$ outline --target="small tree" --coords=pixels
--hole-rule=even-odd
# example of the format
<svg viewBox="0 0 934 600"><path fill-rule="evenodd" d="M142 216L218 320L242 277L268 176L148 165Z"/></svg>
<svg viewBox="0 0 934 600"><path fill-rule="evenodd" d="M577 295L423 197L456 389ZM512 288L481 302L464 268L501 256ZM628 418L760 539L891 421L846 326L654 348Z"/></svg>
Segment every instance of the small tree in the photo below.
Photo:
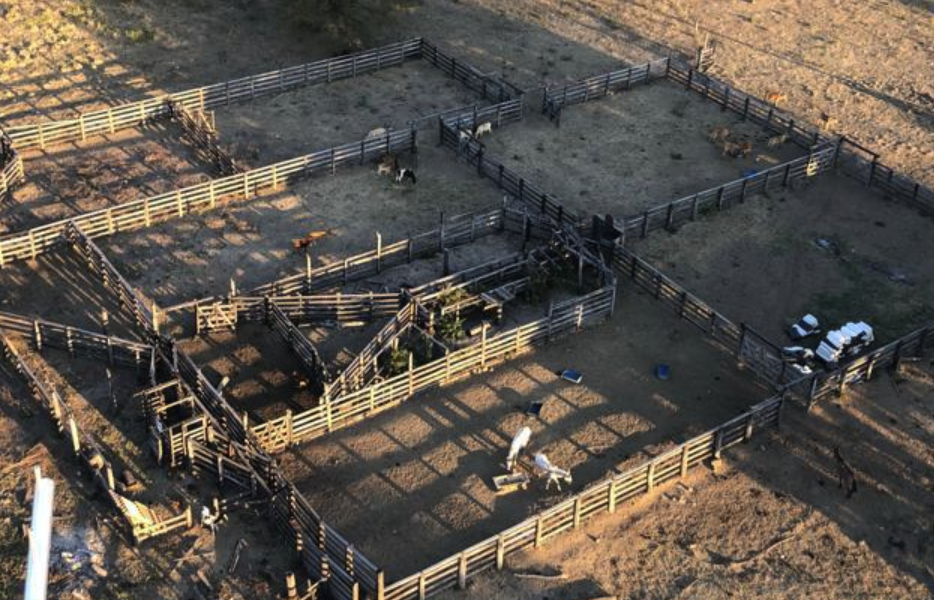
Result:
<svg viewBox="0 0 934 600"><path fill-rule="evenodd" d="M345 46L347 50L359 49L371 44L378 32L389 23L398 6L397 0L286 0L289 17L294 24L320 32L326 33Z"/></svg>

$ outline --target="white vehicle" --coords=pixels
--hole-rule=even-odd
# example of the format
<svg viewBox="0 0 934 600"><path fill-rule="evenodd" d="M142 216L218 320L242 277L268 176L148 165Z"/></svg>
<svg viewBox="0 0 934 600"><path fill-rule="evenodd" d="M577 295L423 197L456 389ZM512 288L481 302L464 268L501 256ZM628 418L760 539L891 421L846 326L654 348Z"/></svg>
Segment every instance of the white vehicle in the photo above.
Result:
<svg viewBox="0 0 934 600"><path fill-rule="evenodd" d="M848 323L839 329L828 332L825 338L820 344L816 352L817 356L830 368L835 368L841 360L858 354L869 346L874 340L873 330L869 325L863 322Z"/></svg>
<svg viewBox="0 0 934 600"><path fill-rule="evenodd" d="M820 327L818 319L813 314L806 314L796 323L791 326L788 333L792 340L800 340L820 333Z"/></svg>

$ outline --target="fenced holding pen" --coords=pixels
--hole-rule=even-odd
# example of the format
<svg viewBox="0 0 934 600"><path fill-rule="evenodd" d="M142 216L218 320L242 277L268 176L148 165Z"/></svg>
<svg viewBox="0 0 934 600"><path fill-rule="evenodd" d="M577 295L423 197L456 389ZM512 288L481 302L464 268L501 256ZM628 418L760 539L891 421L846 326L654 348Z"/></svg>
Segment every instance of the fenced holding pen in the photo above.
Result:
<svg viewBox="0 0 934 600"><path fill-rule="evenodd" d="M426 39L419 37L372 49L268 72L85 113L76 118L51 121L8 128L8 136L19 150L35 148L44 149L49 145L72 141L84 141L91 137L140 126L150 120L169 116L172 105L191 111L201 111L257 99L312 85L324 84L357 77L400 65L409 60L424 60L477 94L479 98L497 103L522 95L520 90L478 70L466 61L450 56Z"/></svg>
<svg viewBox="0 0 934 600"><path fill-rule="evenodd" d="M246 297L260 297L311 296L330 291L334 288L361 281L391 268L438 255L460 246L472 243L486 236L504 232L520 233L524 240L541 239L551 233L551 226L533 213L503 205L497 207L440 219L439 227L385 245L378 234L375 249L317 267L312 267L310 260L306 260L306 268L301 272L279 278L244 292ZM229 298L211 296L201 299L186 301L170 307L160 308L160 315L170 315L192 309L206 319L214 310L223 311L228 318L218 317L210 327L228 328L233 308Z"/></svg>
<svg viewBox="0 0 934 600"><path fill-rule="evenodd" d="M565 532L576 530L588 521L602 514L612 514L623 504L650 492L667 482L687 477L690 471L710 459L719 458L723 451L735 445L749 441L756 433L779 426L784 398L780 395L757 404L748 411L725 423L631 469L600 482L498 534L476 544L419 572L387 585L383 596L377 596L379 600L421 600L451 588L465 588L468 580L488 570L503 569L507 556L528 548L536 548Z"/></svg>
<svg viewBox="0 0 934 600"><path fill-rule="evenodd" d="M5 360L21 378L35 400L52 421L58 433L68 438L73 454L98 487L105 492L112 506L121 518L120 522L135 543L180 529L190 528L192 524L191 506L187 506L180 514L164 519L143 504L130 500L118 493L113 466L98 443L79 426L77 418L52 383L39 376L22 358L16 348L5 335L0 334L0 349Z"/></svg>
<svg viewBox="0 0 934 600"><path fill-rule="evenodd" d="M54 246L64 241L63 235L70 224L80 228L89 239L93 239L146 228L194 213L199 214L233 201L247 200L264 192L284 189L296 181L322 173L333 173L337 167L354 164L363 164L377 160L384 154L412 151L416 150L416 134L414 130L388 132L384 137L345 144L260 168L221 178L158 195L86 213L16 233L0 237L0 268L16 260L34 259Z"/></svg>

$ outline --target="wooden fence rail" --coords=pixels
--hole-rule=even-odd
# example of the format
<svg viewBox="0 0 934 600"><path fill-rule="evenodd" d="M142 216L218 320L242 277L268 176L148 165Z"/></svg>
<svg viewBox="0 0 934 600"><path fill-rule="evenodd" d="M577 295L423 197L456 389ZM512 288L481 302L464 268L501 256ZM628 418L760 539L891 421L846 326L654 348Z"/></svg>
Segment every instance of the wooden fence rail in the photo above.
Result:
<svg viewBox="0 0 934 600"><path fill-rule="evenodd" d="M543 95L542 113L559 125L562 108L566 106L587 102L608 96L622 90L629 90L634 86L665 78L667 73L669 57L582 79L557 88L546 88Z"/></svg>
<svg viewBox="0 0 934 600"><path fill-rule="evenodd" d="M136 543L183 528L192 526L190 506L183 510L181 514L166 520L160 519L155 513L141 505L148 512L149 522L130 516L126 507L128 500L116 492L115 475L113 466L100 446L90 435L83 431L69 405L65 402L52 383L44 379L28 366L8 338L0 333L0 353L22 379L36 401L48 415L59 433L68 438L75 457L110 500L124 527Z"/></svg>
<svg viewBox="0 0 934 600"><path fill-rule="evenodd" d="M627 249L621 246L615 246L611 266L619 277L631 280L639 287L670 308L682 318L695 325L723 349L740 360L764 380L774 386L780 386L793 376L782 359L780 349L746 325L737 325Z"/></svg>
<svg viewBox="0 0 934 600"><path fill-rule="evenodd" d="M67 351L73 356L80 354L106 360L110 365L134 368L139 374L148 368L153 355L153 348L142 343L97 333L78 328L41 319L34 319L6 312L0 312L0 331L20 336L30 341L36 351L41 353L44 348L49 347Z"/></svg>
<svg viewBox="0 0 934 600"><path fill-rule="evenodd" d="M13 198L12 192L15 187L24 180L23 161L19 154L13 146L12 141L3 129L0 129L0 201L11 201Z"/></svg>
<svg viewBox="0 0 934 600"><path fill-rule="evenodd" d="M82 230L76 223L68 223L65 234L67 239L85 260L91 271L100 278L104 287L113 295L120 305L132 315L141 335L145 339L157 333L153 323L153 311L149 308L136 291L116 268L112 264L103 252Z"/></svg>
<svg viewBox="0 0 934 600"><path fill-rule="evenodd" d="M74 224L90 239L146 228L191 214L203 212L232 201L249 199L265 191L277 191L285 188L293 182L319 173L333 173L338 166L361 164L376 160L387 152L403 152L413 150L416 143L414 131L390 131L385 137L346 144L241 173L111 207L90 212L23 231L0 237L0 268L15 260L32 259L63 241L63 235L70 224Z"/></svg>
<svg viewBox="0 0 934 600"><path fill-rule="evenodd" d="M182 130L184 139L192 146L203 159L211 163L220 176L233 175L244 171L218 144L216 132L207 120L205 112L201 110L193 111L167 100L170 118L179 124Z"/></svg>
<svg viewBox="0 0 934 600"><path fill-rule="evenodd" d="M461 136L461 124L454 120L442 122L440 127L442 144L453 150L470 164L476 166L479 174L491 180L508 195L526 207L531 212L537 212L553 220L558 227L578 231L582 226L581 219L552 196L544 192L500 162L487 155L483 144L473 137L465 138Z"/></svg>
<svg viewBox="0 0 934 600"><path fill-rule="evenodd" d="M449 56L428 41L423 38L421 42L421 57L450 77L476 93L481 97L495 103L502 103L517 97L516 91L514 87L506 85L495 78L481 72L465 61Z"/></svg>
<svg viewBox="0 0 934 600"><path fill-rule="evenodd" d="M398 375L346 394L338 396L300 413L287 415L268 421L253 428L253 433L269 453L280 452L291 445L317 438L398 405L419 392L454 382L479 369L485 369L527 352L560 336L568 334L610 317L614 308L616 288L615 281L609 285L583 296L553 306L549 316L487 338L484 333L481 341ZM273 445L268 440L283 429L291 431L291 440Z"/></svg>
<svg viewBox="0 0 934 600"><path fill-rule="evenodd" d="M920 210L930 216L934 216L934 190L901 173L882 163L878 154L845 137L841 141L837 164L842 172L882 194L896 198Z"/></svg>
<svg viewBox="0 0 934 600"><path fill-rule="evenodd" d="M109 133L125 128L136 127L152 119L166 116L168 111L166 100L190 110L203 110L277 94L300 87L351 78L402 64L405 60L421 58L422 52L422 38L414 38L401 42L339 57L327 59L161 96L81 114L78 118L52 121L8 128L8 133L18 149L43 148L50 144L71 141L85 140L91 136Z"/></svg>
<svg viewBox="0 0 934 600"><path fill-rule="evenodd" d="M613 513L624 503L635 499L670 481L685 478L690 471L709 459L718 458L724 449L749 441L756 433L778 426L784 401L783 396L776 396L758 404L748 411L723 424L629 470L592 485L560 503L500 533L470 547L419 572L388 585L378 600L420 600L455 587L463 588L467 581L488 570L502 569L508 556L526 548L535 548L567 531L575 530L598 515Z"/></svg>
<svg viewBox="0 0 934 600"><path fill-rule="evenodd" d="M201 333L235 328L239 322L269 322L271 305L276 305L287 318L297 324L326 323L349 323L370 321L395 315L402 306L403 300L400 293L366 293L344 294L339 292L330 294L268 296L231 296L221 300L196 305L198 326L197 331ZM224 314L231 315L227 321L209 320L209 316L217 313L219 307Z"/></svg>
<svg viewBox="0 0 934 600"><path fill-rule="evenodd" d="M250 482L272 498L269 507L278 528L289 537L301 554L305 565L311 574L319 577L326 573L330 574L333 593L340 599L358 600L362 590L373 593L382 577L376 566L320 517L280 471L278 466L264 450L245 419L238 415L197 366L171 339L163 338L160 350L162 360L193 394L217 431L213 436L226 438L223 443L242 470L238 480L245 481L245 469L250 471ZM184 441L186 445L201 442L197 437L207 435L206 430ZM320 544L317 552L309 547L316 539ZM202 463L200 469L211 468ZM231 465L221 462L220 468Z"/></svg>
<svg viewBox="0 0 934 600"><path fill-rule="evenodd" d="M645 238L649 233L660 230L672 230L685 223L693 221L710 212L721 211L742 203L752 196L787 187L801 181L808 180L830 171L833 167L836 153L835 145L815 149L808 155L704 191L648 209L641 213L616 220L625 237Z"/></svg>
<svg viewBox="0 0 934 600"><path fill-rule="evenodd" d="M313 385L317 388L322 388L330 382L331 376L317 349L311 341L284 313L277 304L269 304L269 322L273 330L279 334L299 359L312 379Z"/></svg>
<svg viewBox="0 0 934 600"><path fill-rule="evenodd" d="M787 386L790 391L803 398L811 405L830 394L842 393L847 386L858 382L870 380L878 370L890 368L897 370L903 360L910 357L921 357L934 346L934 323L931 323L905 336L848 363L833 371L819 371L808 377L800 378Z"/></svg>

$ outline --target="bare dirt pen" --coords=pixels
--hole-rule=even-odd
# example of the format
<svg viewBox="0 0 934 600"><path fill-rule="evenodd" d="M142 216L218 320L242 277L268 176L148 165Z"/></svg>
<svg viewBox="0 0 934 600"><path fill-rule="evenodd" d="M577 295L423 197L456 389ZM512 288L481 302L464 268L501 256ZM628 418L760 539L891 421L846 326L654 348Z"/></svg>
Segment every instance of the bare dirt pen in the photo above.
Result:
<svg viewBox="0 0 934 600"><path fill-rule="evenodd" d="M879 343L896 339L934 319L934 283L929 279L934 270L934 239L931 221L904 204L886 199L842 175L834 173L820 178L803 190L783 190L768 197L757 197L719 214L713 213L681 228L676 235L661 233L637 244L636 251L736 322L745 322L780 344L785 342L784 330L805 313L812 312L828 327L837 327L848 321L864 320L874 327Z"/></svg>
<svg viewBox="0 0 934 600"><path fill-rule="evenodd" d="M314 266L375 248L377 232L381 233L385 244L437 227L441 210L449 216L495 207L502 204L502 195L490 181L480 178L467 166L456 162L453 153L423 141L418 151L418 185L397 185L387 176L378 176L374 165L339 169L336 174L300 182L286 191L231 204L199 216L194 215L142 231L116 235L99 243L126 278L163 306L214 294L224 294L232 277L244 291L284 275L299 272L305 269L305 254L293 252L291 240L304 237L310 231L330 230L331 234L311 248ZM414 158L403 155L403 162Z"/></svg>
<svg viewBox="0 0 934 600"><path fill-rule="evenodd" d="M289 452L281 458L286 472L329 521L368 556L387 569L390 581L411 573L522 520L526 516L619 469L621 465L736 414L767 395L725 355L710 346L697 331L640 293L627 293L619 301L615 318L609 324L556 343L483 376L417 397L398 408ZM490 477L504 472L502 464L512 435L525 423L534 429L533 448L544 451L555 464L572 469L575 484L561 493L544 490L544 482L534 482L529 490L496 497ZM555 374L565 368L578 368L585 374L583 383L575 387ZM670 381L658 381L651 372L658 361L670 364L675 375ZM540 420L523 414L529 400L545 400Z"/></svg>
<svg viewBox="0 0 934 600"><path fill-rule="evenodd" d="M930 392L934 370L928 361L906 367L894 387L890 373L880 373L872 383L851 388L842 400L820 406L808 415L795 406L785 413L782 430L730 451L717 473L697 471L682 485L646 496L629 506L629 519L606 516L544 548L519 554L508 562L506 572L481 577L466 592L449 592L438 596L445 600L470 600L493 597L566 600L612 594L621 597L685 598L763 598L768 600L869 598L930 599L934 575L929 568L934 552L930 536L934 479L929 448L934 436L934 405ZM832 449L837 445L856 472L859 490L850 500L838 489ZM551 582L516 578L511 572L563 572L567 580Z"/></svg>
<svg viewBox="0 0 934 600"><path fill-rule="evenodd" d="M488 103L462 84L447 76L425 60L409 60L399 66L351 79L302 88L272 97L216 110L217 126L222 144L234 158L255 167L293 158L317 150L362 139L373 129L379 127L405 129L410 121L467 105L484 105Z"/></svg>
<svg viewBox="0 0 934 600"><path fill-rule="evenodd" d="M740 178L743 172L750 169L762 170L805 154L803 150L789 143L767 148L768 134L732 113L723 112L711 102L668 81L660 80L596 101L567 107L561 112L560 128L540 114L528 115L525 121L506 128L484 141L490 154L580 214L607 214L622 217ZM724 156L720 147L709 138L715 128L728 128L734 139L753 143L753 151L745 159Z"/></svg>
<svg viewBox="0 0 934 600"><path fill-rule="evenodd" d="M0 205L0 233L22 230L53 221L200 183L214 176L211 166L200 160L192 149L181 140L182 131L179 125L165 120L139 128L128 129L83 142L55 145L44 151L35 151L24 157L25 183L14 192L14 201Z"/></svg>
<svg viewBox="0 0 934 600"><path fill-rule="evenodd" d="M123 309L90 271L77 252L70 247L64 245L39 257L34 261L21 261L0 269L0 311L12 312L29 317L45 319L97 332L101 331L101 309L108 312L110 324L109 335L136 339L133 317Z"/></svg>

